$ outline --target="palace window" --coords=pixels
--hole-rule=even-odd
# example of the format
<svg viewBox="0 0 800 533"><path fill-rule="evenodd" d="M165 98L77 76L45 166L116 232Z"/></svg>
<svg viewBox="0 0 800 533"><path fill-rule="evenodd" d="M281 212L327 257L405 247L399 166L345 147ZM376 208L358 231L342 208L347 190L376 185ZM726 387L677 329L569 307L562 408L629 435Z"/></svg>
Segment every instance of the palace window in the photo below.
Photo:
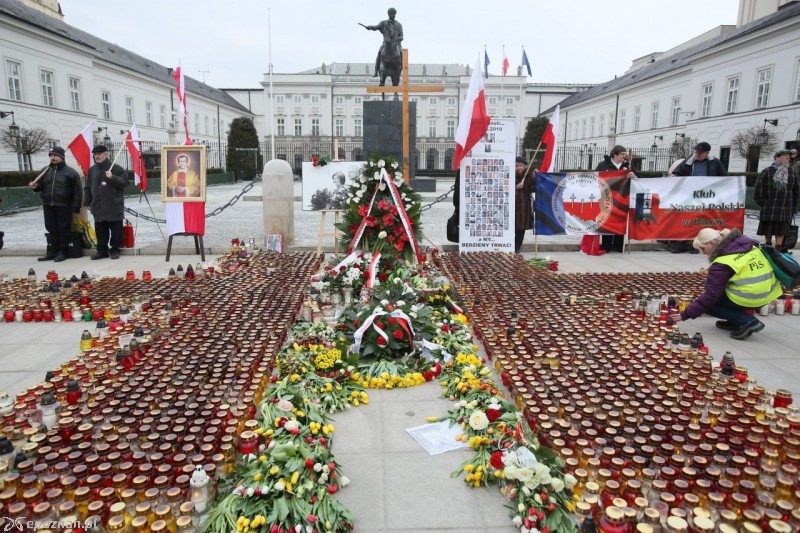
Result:
<svg viewBox="0 0 800 533"><path fill-rule="evenodd" d="M8 97L10 100L21 101L22 97L21 64L14 61L6 60L6 70L8 89Z"/></svg>
<svg viewBox="0 0 800 533"><path fill-rule="evenodd" d="M80 79L73 77L69 77L69 84L70 108L73 111L80 112L81 110L80 83Z"/></svg>
<svg viewBox="0 0 800 533"><path fill-rule="evenodd" d="M767 68L758 71L757 78L756 108L763 108L769 106L769 97L771 81L772 68Z"/></svg>
<svg viewBox="0 0 800 533"><path fill-rule="evenodd" d="M710 116L711 112L713 89L713 84L706 84L702 86L701 116L702 117L706 117Z"/></svg>
<svg viewBox="0 0 800 533"><path fill-rule="evenodd" d="M54 92L54 76L53 72L46 70L41 70L40 75L42 94L42 105L49 107L55 107Z"/></svg>
<svg viewBox="0 0 800 533"><path fill-rule="evenodd" d="M735 113L737 110L738 98L740 81L739 77L733 77L728 80L728 88L726 102L726 113Z"/></svg>

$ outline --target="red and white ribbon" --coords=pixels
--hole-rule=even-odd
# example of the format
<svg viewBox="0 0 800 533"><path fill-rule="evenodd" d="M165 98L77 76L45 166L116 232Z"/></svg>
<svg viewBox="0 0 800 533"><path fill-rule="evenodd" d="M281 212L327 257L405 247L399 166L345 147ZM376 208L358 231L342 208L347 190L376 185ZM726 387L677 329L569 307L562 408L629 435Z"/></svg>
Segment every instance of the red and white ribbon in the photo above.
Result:
<svg viewBox="0 0 800 533"><path fill-rule="evenodd" d="M356 261L359 257L360 253L356 252L352 252L333 268L335 271L339 271L341 267L346 266Z"/></svg>
<svg viewBox="0 0 800 533"><path fill-rule="evenodd" d="M362 219L361 223L360 223L352 240L348 249L348 253L353 253L361 239L366 229L366 222L372 209L376 197L379 189L380 188L376 185L375 189L369 204L366 215Z"/></svg>
<svg viewBox="0 0 800 533"><path fill-rule="evenodd" d="M376 307L371 315L365 319L363 323L354 334L354 347L356 352L359 352L364 335L371 326L378 335L384 339L388 345L389 337L383 329L374 324L375 321L378 317L387 316L403 322L399 323L403 329L408 333L409 339L409 344L411 344L414 333L410 318L403 312L399 310L395 310L389 313L380 307Z"/></svg>
<svg viewBox="0 0 800 533"><path fill-rule="evenodd" d="M367 289L372 289L374 285L377 274L379 264L381 255L380 253L376 253L373 257L368 268L367 285Z"/></svg>
<svg viewBox="0 0 800 533"><path fill-rule="evenodd" d="M415 256L420 264L424 259L419 250L413 230L413 225L407 213L399 191L391 178L385 168L381 170L381 177L386 183L389 188L390 194L394 202L397 207L399 216L409 241L409 243Z"/></svg>

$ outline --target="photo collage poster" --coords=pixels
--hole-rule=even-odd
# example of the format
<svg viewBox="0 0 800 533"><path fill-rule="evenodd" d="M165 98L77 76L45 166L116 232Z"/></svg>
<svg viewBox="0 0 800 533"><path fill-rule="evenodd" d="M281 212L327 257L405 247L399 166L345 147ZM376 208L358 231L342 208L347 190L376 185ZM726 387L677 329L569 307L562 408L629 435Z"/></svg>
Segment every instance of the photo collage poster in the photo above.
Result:
<svg viewBox="0 0 800 533"><path fill-rule="evenodd" d="M489 251L514 252L515 188L516 128L514 120L508 119L492 119L484 137L465 155L460 164L461 181L460 196L460 234L459 251Z"/></svg>

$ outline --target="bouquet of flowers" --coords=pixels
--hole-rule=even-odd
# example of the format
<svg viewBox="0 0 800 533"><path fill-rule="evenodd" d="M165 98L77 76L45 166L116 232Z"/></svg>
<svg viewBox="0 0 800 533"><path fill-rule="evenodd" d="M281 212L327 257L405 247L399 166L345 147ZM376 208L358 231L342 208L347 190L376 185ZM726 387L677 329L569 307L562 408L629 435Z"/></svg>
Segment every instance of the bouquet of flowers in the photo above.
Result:
<svg viewBox="0 0 800 533"><path fill-rule="evenodd" d="M377 251L387 254L401 256L412 262L418 251L417 240L421 239L420 208L421 196L405 184L402 173L398 171L399 163L389 156L375 156L368 161L361 175L354 180L350 188L343 219L336 227L344 233L342 244L349 249L351 244L357 239L354 248ZM382 177L382 171L387 171L391 184Z"/></svg>
<svg viewBox="0 0 800 533"><path fill-rule="evenodd" d="M362 252L356 256L353 261L347 262L347 259L337 264L326 264L320 272L311 277L312 286L317 290L322 290L322 288L327 288L340 290L345 287L352 287L354 294L358 294L366 281L368 274L367 272L372 258L372 253L368 252Z"/></svg>

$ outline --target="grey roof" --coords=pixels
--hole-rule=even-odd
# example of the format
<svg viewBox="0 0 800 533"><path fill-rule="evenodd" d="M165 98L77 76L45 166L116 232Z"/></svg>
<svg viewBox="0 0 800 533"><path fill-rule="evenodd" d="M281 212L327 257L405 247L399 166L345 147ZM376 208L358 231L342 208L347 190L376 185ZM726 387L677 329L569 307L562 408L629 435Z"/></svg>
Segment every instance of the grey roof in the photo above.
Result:
<svg viewBox="0 0 800 533"><path fill-rule="evenodd" d="M730 31L707 40L668 56L663 57L636 70L568 97L559 104L562 109L608 94L614 94L627 87L690 65L693 56L732 42L763 30L768 27L800 15L800 1L787 5L773 13ZM552 113L555 105L541 114L546 115Z"/></svg>
<svg viewBox="0 0 800 533"><path fill-rule="evenodd" d="M296 73L299 74L321 74L323 73L336 76L347 75L372 75L375 66L374 63L355 63L351 62L343 63L335 63L326 64ZM467 67L463 65L455 64L429 63L419 64L410 63L409 66L409 76L463 76L467 75Z"/></svg>
<svg viewBox="0 0 800 533"><path fill-rule="evenodd" d="M40 29L93 49L96 58L164 83L174 85L174 80L166 67L121 47L85 32L37 10L28 7L17 0L0 0L0 13L32 25ZM199 95L247 114L252 114L249 110L227 94L220 90L184 75L187 93Z"/></svg>

